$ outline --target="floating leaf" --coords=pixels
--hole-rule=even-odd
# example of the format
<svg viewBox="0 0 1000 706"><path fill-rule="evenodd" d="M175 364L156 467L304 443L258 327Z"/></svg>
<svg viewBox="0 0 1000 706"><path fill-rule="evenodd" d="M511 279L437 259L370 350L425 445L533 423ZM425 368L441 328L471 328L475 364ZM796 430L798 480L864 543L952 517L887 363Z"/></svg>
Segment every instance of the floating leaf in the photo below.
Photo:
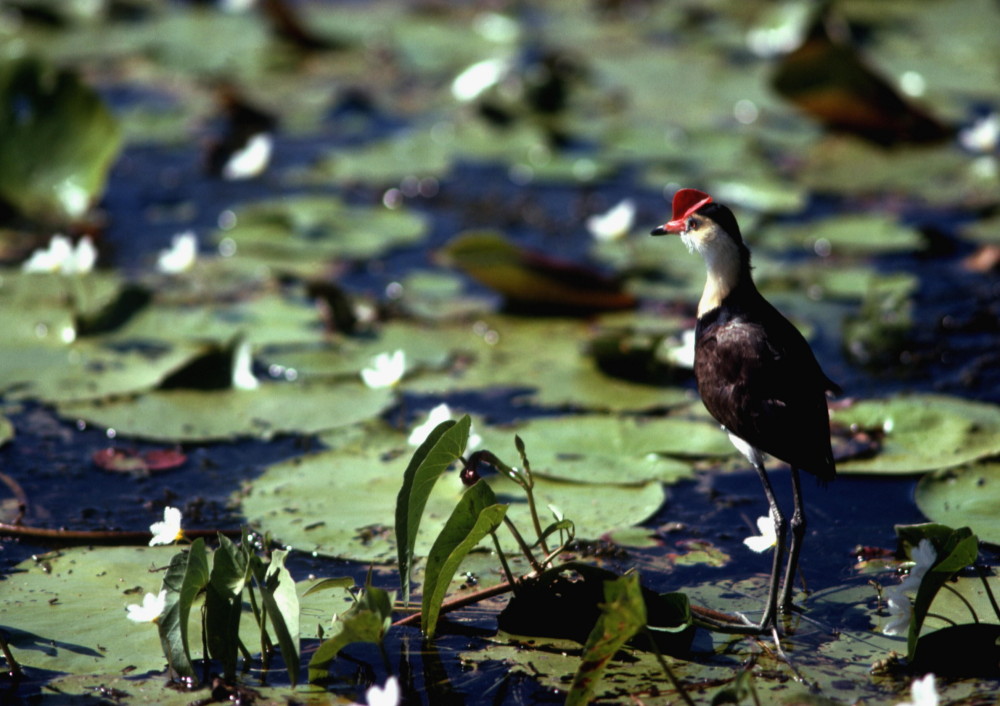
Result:
<svg viewBox="0 0 1000 706"><path fill-rule="evenodd" d="M44 221L66 222L80 219L104 189L107 173L120 148L121 138L118 125L97 94L83 83L75 72L51 66L36 58L24 57L0 61L0 198L29 217Z"/></svg>
<svg viewBox="0 0 1000 706"><path fill-rule="evenodd" d="M988 462L952 469L947 469L924 475L917 484L915 500L921 511L931 521L951 526L969 525L981 540L1000 545L1000 513L996 512L1000 504L1000 464Z"/></svg>
<svg viewBox="0 0 1000 706"><path fill-rule="evenodd" d="M801 225L787 226L774 225L760 232L755 241L769 248L786 250L794 246L806 250L836 255L864 255L918 250L923 245L924 239L917 230L899 223L894 217L878 214L853 214L833 217Z"/></svg>
<svg viewBox="0 0 1000 706"><path fill-rule="evenodd" d="M882 438L881 451L871 458L853 459L838 463L838 470L843 472L914 473L956 466L1000 453L1000 406L938 395L914 394L879 400L862 401L832 413L832 421L845 425L855 425Z"/></svg>
<svg viewBox="0 0 1000 706"><path fill-rule="evenodd" d="M242 437L268 437L282 433L310 434L350 425L374 417L391 405L393 398L392 391L383 389L373 390L358 383L316 384L270 383L253 390L224 390L220 391L176 390L155 391L137 397L97 403L81 402L60 404L58 408L61 415L74 419L83 419L93 425L115 429L119 436L169 442L186 442L231 439Z"/></svg>
<svg viewBox="0 0 1000 706"><path fill-rule="evenodd" d="M348 205L333 196L296 196L273 201L261 202L236 210L237 226L224 232L218 237L233 241L240 256L264 259L272 266L298 262L313 263L320 259L362 259L376 257L392 247L417 242L426 234L427 220L420 214L405 210Z"/></svg>
<svg viewBox="0 0 1000 706"><path fill-rule="evenodd" d="M643 482L654 479L669 483L693 475L693 467L683 459L731 456L733 452L726 435L720 432L717 425L706 421L669 417L650 419L596 415L575 415L537 418L518 425L516 431L524 440L531 453L532 467L539 475L556 480L579 483L624 483ZM497 443L507 430L485 431L484 436L493 451L503 457L509 446Z"/></svg>
<svg viewBox="0 0 1000 706"><path fill-rule="evenodd" d="M140 451L109 447L95 452L90 456L95 465L108 471L139 474L176 468L186 462L187 456L178 449L153 449L141 452Z"/></svg>
<svg viewBox="0 0 1000 706"><path fill-rule="evenodd" d="M401 434L390 436L369 431L339 443L338 448L270 466L251 485L251 491L240 498L244 514L255 525L299 550L363 561L388 561L398 559L393 530L388 521L393 518L410 450ZM534 493L540 508L552 504L575 523L577 538L597 538L605 532L639 523L657 511L664 501L664 491L660 482L600 486L601 503L594 503L595 489L592 485L537 478ZM448 473L438 481L427 501L413 555L424 557L464 490L457 473ZM498 475L487 479L501 503L512 503L507 515L519 526L530 527L531 521L523 493L512 482ZM352 497L352 501L330 513L328 497ZM504 532L498 532L505 551L518 552L518 545Z"/></svg>
<svg viewBox="0 0 1000 706"><path fill-rule="evenodd" d="M948 137L952 131L921 108L909 101L865 61L850 43L845 22L821 5L802 45L781 59L772 78L772 84L778 93L830 129L848 131L879 144L940 141Z"/></svg>
<svg viewBox="0 0 1000 706"><path fill-rule="evenodd" d="M439 256L445 263L463 270L474 279L502 294L510 307L528 312L577 311L581 312L626 309L634 307L636 302L632 295L624 291L621 284L594 270L573 262L559 259L515 245L498 232L483 231L463 233L450 242L439 252Z"/></svg>

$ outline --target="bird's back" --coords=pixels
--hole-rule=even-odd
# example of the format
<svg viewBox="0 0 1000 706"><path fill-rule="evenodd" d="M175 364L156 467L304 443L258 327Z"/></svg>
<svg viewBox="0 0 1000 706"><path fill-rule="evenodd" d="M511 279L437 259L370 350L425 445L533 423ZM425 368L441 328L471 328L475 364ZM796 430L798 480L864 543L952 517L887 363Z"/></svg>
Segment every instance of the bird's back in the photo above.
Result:
<svg viewBox="0 0 1000 706"><path fill-rule="evenodd" d="M826 391L839 392L838 388L822 371L809 345L795 327L757 292L745 290L728 296L720 306L699 318L696 336L695 372L700 394L707 409L725 428L757 449L828 482L836 473L831 448Z"/></svg>

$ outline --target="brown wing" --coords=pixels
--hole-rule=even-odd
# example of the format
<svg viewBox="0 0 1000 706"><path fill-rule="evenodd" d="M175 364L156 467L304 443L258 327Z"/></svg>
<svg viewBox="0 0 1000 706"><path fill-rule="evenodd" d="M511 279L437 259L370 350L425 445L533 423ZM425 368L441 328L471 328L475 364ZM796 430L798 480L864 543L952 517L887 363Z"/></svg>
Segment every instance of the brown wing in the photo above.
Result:
<svg viewBox="0 0 1000 706"><path fill-rule="evenodd" d="M824 480L830 480L836 475L830 443L829 417L825 393L833 385L822 372L809 346L795 328L782 317L781 322L769 321L767 327L737 319L707 327L698 338L696 346L695 371L701 396L709 412L730 431L756 448Z"/></svg>

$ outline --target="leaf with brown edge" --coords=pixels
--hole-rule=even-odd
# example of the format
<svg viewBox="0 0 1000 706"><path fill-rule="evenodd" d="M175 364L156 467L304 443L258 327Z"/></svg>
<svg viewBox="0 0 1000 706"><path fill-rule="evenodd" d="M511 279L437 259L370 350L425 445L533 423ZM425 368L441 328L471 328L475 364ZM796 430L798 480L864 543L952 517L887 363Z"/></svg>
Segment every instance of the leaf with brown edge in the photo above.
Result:
<svg viewBox="0 0 1000 706"><path fill-rule="evenodd" d="M508 309L525 313L583 313L629 309L636 305L635 297L624 290L619 282L587 266L517 246L497 231L469 231L459 235L436 254L442 263L461 269L473 279L503 295Z"/></svg>

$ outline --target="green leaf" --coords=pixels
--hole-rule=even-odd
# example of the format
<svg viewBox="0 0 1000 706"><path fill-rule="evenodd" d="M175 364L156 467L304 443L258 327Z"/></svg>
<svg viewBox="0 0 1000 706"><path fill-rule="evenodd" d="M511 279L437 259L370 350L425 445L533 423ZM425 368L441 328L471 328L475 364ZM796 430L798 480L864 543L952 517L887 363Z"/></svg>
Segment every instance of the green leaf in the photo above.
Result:
<svg viewBox="0 0 1000 706"><path fill-rule="evenodd" d="M981 540L994 544L1000 544L1000 513L996 512L1000 504L1000 464L994 461L976 464L960 468L939 471L922 476L916 487L915 500L922 513L932 521L950 525L969 525Z"/></svg>
<svg viewBox="0 0 1000 706"><path fill-rule="evenodd" d="M585 645L583 659L574 677L566 702L567 706L573 706L590 702L608 663L620 648L646 624L646 608L637 574L631 574L604 583L605 602L601 607L601 614Z"/></svg>
<svg viewBox="0 0 1000 706"><path fill-rule="evenodd" d="M200 538L193 542L189 549L174 556L163 579L163 587L167 590L165 607L158 624L164 653L173 672L182 677L195 677L194 669L191 662L188 633L188 621L192 605L198 594L208 585L210 578L207 554L204 539Z"/></svg>
<svg viewBox="0 0 1000 706"><path fill-rule="evenodd" d="M313 682L326 677L329 664L346 645L356 642L380 644L391 623L392 607L394 596L386 591L373 587L369 583L356 603L333 623L333 636L323 642L317 649L309 663L309 681Z"/></svg>
<svg viewBox="0 0 1000 706"><path fill-rule="evenodd" d="M235 679L238 655L240 618L242 613L242 593L249 576L249 565L245 551L224 535L219 534L219 548L214 552L212 570L206 592L205 616L207 647L211 656L223 665L224 676L228 679Z"/></svg>
<svg viewBox="0 0 1000 706"><path fill-rule="evenodd" d="M83 419L96 426L116 429L117 435L159 441L199 442L247 437L267 438L280 433L309 434L350 425L377 415L392 403L394 393L387 389L369 389L358 383L274 383L263 383L254 390L157 390L135 397L104 401L67 403L59 405L60 414L73 419Z"/></svg>
<svg viewBox="0 0 1000 706"><path fill-rule="evenodd" d="M422 589L422 630L427 638L433 638L441 605L453 577L463 559L488 534L496 530L502 522L507 506L496 503L496 497L489 485L480 480L465 492L434 543L428 557Z"/></svg>
<svg viewBox="0 0 1000 706"><path fill-rule="evenodd" d="M885 399L866 400L832 412L831 418L835 423L870 430L883 437L881 449L874 457L854 459L838 463L838 472L913 473L957 466L985 457L1000 454L1000 406L940 395L914 394Z"/></svg>
<svg viewBox="0 0 1000 706"><path fill-rule="evenodd" d="M0 62L0 197L28 217L46 221L66 222L80 219L96 198L103 192L108 171L121 146L121 135L117 122L96 93L82 82L76 72L55 68L31 56Z"/></svg>
<svg viewBox="0 0 1000 706"><path fill-rule="evenodd" d="M418 447L404 473L402 486L397 497L395 516L395 526L399 569L404 603L408 604L410 592L410 577L417 533L428 498L438 478L464 451L467 444L472 420L466 415L457 422L450 420L441 423L430 433L425 441Z"/></svg>
<svg viewBox="0 0 1000 706"><path fill-rule="evenodd" d="M288 552L284 550L274 550L270 562L262 576L259 570L254 573L260 589L261 601L267 619L269 619L274 632L293 687L297 684L299 664L299 601L294 582L289 572L284 565Z"/></svg>
<svg viewBox="0 0 1000 706"><path fill-rule="evenodd" d="M974 562L978 553L978 540L968 527L946 532L949 528L938 525L931 524L917 527L923 527L927 537L934 545L937 555L934 566L929 569L921 581L913 605L913 616L910 623L907 641L907 656L913 658L924 621L939 590L956 573ZM911 528L908 540L914 540Z"/></svg>

